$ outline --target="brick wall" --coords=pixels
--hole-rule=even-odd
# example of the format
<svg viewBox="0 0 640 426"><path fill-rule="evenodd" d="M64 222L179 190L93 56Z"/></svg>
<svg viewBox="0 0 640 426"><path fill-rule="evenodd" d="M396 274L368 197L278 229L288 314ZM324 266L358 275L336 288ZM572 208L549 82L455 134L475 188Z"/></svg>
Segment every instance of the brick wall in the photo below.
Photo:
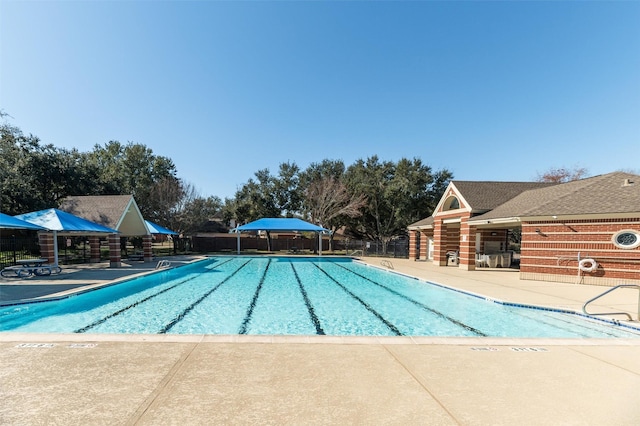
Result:
<svg viewBox="0 0 640 426"><path fill-rule="evenodd" d="M640 246L633 249L621 249L613 244L612 237L619 231L632 229L640 232L640 218L633 219L579 220L561 222L551 221L523 222L522 227L521 265L521 279L530 279L605 285L628 283L640 283ZM598 264L598 268L592 272L579 271L579 259L593 258Z"/></svg>

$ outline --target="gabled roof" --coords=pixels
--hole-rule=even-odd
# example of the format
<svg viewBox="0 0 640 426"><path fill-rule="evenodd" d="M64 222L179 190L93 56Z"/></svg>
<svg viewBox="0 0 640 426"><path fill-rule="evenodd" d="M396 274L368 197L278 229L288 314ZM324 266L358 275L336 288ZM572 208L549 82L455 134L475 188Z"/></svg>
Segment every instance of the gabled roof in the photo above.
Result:
<svg viewBox="0 0 640 426"><path fill-rule="evenodd" d="M86 219L117 230L124 236L133 236L148 235L149 233L139 209L132 195L102 195L100 196L70 196L64 199L60 205L60 209Z"/></svg>
<svg viewBox="0 0 640 426"><path fill-rule="evenodd" d="M485 212L493 209L508 201L524 191L558 185L554 183L530 182L507 182L485 181L452 181L451 183L464 199L473 212Z"/></svg>
<svg viewBox="0 0 640 426"><path fill-rule="evenodd" d="M612 173L560 184L545 188L533 189L520 194L489 212L480 216L474 217L470 221L488 220L517 217L528 217L570 215L617 215L640 214L640 176L622 172Z"/></svg>

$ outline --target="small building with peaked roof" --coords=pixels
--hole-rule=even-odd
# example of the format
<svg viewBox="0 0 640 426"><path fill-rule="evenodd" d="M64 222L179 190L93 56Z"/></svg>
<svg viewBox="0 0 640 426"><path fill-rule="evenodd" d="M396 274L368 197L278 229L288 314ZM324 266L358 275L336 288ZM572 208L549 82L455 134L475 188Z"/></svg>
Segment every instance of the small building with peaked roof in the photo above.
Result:
<svg viewBox="0 0 640 426"><path fill-rule="evenodd" d="M100 195L98 196L70 196L62 200L59 209L91 221L117 230L119 234L109 235L109 247L111 267L119 267L121 262L120 237L128 237L141 236L143 240L143 260L152 261L152 237L133 195ZM92 252L92 261L95 255L99 261L99 241L94 238L89 240Z"/></svg>
<svg viewBox="0 0 640 426"><path fill-rule="evenodd" d="M640 282L640 176L622 171L564 183L451 181L432 215L407 227L410 235L410 259L430 260L441 266L453 265L469 270L484 266L508 266L512 260L508 238L510 233L520 233L520 279L607 285Z"/></svg>

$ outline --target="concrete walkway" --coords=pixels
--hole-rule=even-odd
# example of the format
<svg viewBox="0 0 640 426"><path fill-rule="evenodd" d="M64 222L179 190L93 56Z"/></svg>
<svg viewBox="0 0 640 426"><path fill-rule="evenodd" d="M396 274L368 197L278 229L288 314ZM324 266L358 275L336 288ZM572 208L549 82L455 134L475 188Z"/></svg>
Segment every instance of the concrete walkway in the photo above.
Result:
<svg viewBox="0 0 640 426"><path fill-rule="evenodd" d="M325 336L207 336L45 335L0 333L0 424L120 425L299 424L320 424L603 425L640 425L640 409L637 391L640 387L640 339L571 339L425 338L396 337L374 338L341 338ZM463 271L453 267L439 268L426 263L391 259L394 270L498 299L579 309L586 299L605 290L601 287L539 282L518 282L517 273L507 270ZM596 305L600 309L636 311L638 291L623 296L612 294L610 299ZM0 288L23 284L1 282ZM365 259L375 265L380 265L380 259Z"/></svg>

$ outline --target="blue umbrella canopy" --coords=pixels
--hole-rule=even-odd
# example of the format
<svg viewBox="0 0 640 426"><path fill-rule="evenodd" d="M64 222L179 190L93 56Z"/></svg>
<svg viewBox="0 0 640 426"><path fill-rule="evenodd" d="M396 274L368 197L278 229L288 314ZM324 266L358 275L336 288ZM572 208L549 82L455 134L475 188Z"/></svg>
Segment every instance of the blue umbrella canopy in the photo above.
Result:
<svg viewBox="0 0 640 426"><path fill-rule="evenodd" d="M119 233L118 231L60 210L54 208L24 214L15 216L17 218L32 224L38 225L51 231L56 231L62 233L76 233L84 235L101 234L115 234Z"/></svg>
<svg viewBox="0 0 640 426"><path fill-rule="evenodd" d="M244 225L240 226L230 231L233 232L258 231L278 231L282 232L295 231L322 232L325 233L330 231L320 226L295 218L263 218Z"/></svg>
<svg viewBox="0 0 640 426"><path fill-rule="evenodd" d="M237 233L237 252L240 253L240 232L259 231L282 232L300 231L303 232L313 232L318 233L319 249L318 251L320 255L322 247L321 234L326 233L330 233L331 231L327 229L302 220L297 218L263 218L235 228L230 231Z"/></svg>
<svg viewBox="0 0 640 426"><path fill-rule="evenodd" d="M147 228L151 234L157 234L174 235L178 235L178 233L174 231L170 230L152 222L145 220L145 225L146 223Z"/></svg>
<svg viewBox="0 0 640 426"><path fill-rule="evenodd" d="M54 208L14 216L17 218L42 227L46 230L53 231L54 253L54 264L58 266L58 255L57 234L74 234L85 235L108 234L118 234L118 231L60 210Z"/></svg>
<svg viewBox="0 0 640 426"><path fill-rule="evenodd" d="M46 229L41 226L24 221L12 216L0 212L0 228L5 229L21 229L42 230Z"/></svg>

